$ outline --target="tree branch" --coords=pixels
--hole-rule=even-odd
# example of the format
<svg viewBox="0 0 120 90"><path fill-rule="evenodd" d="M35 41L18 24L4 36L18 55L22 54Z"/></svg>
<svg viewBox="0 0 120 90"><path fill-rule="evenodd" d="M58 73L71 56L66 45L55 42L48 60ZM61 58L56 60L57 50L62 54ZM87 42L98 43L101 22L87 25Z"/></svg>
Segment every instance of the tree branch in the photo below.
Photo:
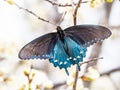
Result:
<svg viewBox="0 0 120 90"><path fill-rule="evenodd" d="M57 25L49 21L38 16L38 15L31 11L22 7L15 3L15 4L18 8L23 10L33 15L39 19L40 20L51 24L56 26Z"/></svg>
<svg viewBox="0 0 120 90"><path fill-rule="evenodd" d="M66 84L66 82L62 82L60 83L54 84L53 89L54 89Z"/></svg>
<svg viewBox="0 0 120 90"><path fill-rule="evenodd" d="M108 26L109 28L114 29L120 30L120 25L116 25L118 26Z"/></svg>
<svg viewBox="0 0 120 90"><path fill-rule="evenodd" d="M73 21L75 26L77 22L77 16L78 8L79 8L82 1L83 0L79 0L75 8L73 15ZM73 90L76 90L77 82L79 73L78 68L76 65L76 73L74 82L73 86Z"/></svg>
<svg viewBox="0 0 120 90"><path fill-rule="evenodd" d="M86 63L95 62L100 59L103 59L103 57L99 57L101 58L96 58L90 59L87 61L80 63L80 66Z"/></svg>
<svg viewBox="0 0 120 90"><path fill-rule="evenodd" d="M74 12L73 17L74 17L73 20L74 18L73 22L74 20L74 25L76 25L77 21L76 22L77 18L77 14L78 8L79 8L82 1L83 0L79 0Z"/></svg>
<svg viewBox="0 0 120 90"><path fill-rule="evenodd" d="M120 71L120 67L118 67L116 68L111 70L100 74L100 76L109 75L115 72L116 72Z"/></svg>
<svg viewBox="0 0 120 90"><path fill-rule="evenodd" d="M78 8L79 8L82 1L83 0L79 0L75 8L73 15L73 21L75 26L77 22L77 16ZM73 90L76 90L77 82L79 73L78 68L76 65L76 73L74 82L73 86Z"/></svg>
<svg viewBox="0 0 120 90"><path fill-rule="evenodd" d="M50 0L45 0L48 2L52 4L53 5L60 7L71 7L73 5L71 4L67 4L69 3L63 4L57 3ZM83 3L88 3L88 1L82 1L84 2L80 2ZM77 5L75 2L74 5Z"/></svg>

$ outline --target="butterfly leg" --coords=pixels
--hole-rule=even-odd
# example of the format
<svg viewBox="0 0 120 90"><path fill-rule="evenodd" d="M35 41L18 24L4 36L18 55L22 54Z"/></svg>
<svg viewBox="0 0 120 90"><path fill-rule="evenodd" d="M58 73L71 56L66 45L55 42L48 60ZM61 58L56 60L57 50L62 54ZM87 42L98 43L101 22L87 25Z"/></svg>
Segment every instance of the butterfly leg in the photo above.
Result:
<svg viewBox="0 0 120 90"><path fill-rule="evenodd" d="M78 62L77 67L80 72L80 66Z"/></svg>
<svg viewBox="0 0 120 90"><path fill-rule="evenodd" d="M66 67L65 70L65 71L68 76L69 76L69 73Z"/></svg>

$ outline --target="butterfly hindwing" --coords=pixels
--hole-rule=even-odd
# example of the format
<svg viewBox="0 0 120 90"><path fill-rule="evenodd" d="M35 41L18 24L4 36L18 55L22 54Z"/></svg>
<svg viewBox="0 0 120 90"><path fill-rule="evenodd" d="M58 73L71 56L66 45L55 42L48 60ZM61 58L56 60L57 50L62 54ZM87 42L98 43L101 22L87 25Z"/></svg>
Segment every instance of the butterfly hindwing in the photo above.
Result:
<svg viewBox="0 0 120 90"><path fill-rule="evenodd" d="M86 47L87 47L99 41L103 40L111 35L111 33L109 29L102 26L96 25L76 25L78 26L74 26L67 28L64 30L67 35L69 36L78 43Z"/></svg>
<svg viewBox="0 0 120 90"><path fill-rule="evenodd" d="M69 71L68 73L67 68L71 66L71 65L75 65L75 64L77 65L79 70L80 70L79 62L82 62L84 57L85 57L87 49L86 48L79 45L74 41L68 37L66 37L65 36L64 41L63 43L58 37L58 39L52 52L51 51L51 56L53 56L53 58L49 59L51 63L54 63L52 64L56 67L57 65L60 69L64 68L67 74L69 75Z"/></svg>
<svg viewBox="0 0 120 90"><path fill-rule="evenodd" d="M44 59L49 58L49 54L53 48L55 44L56 40L56 33L50 33L45 35L44 35L32 41L23 47L19 53L19 58L22 59L28 59L39 58L43 58Z"/></svg>

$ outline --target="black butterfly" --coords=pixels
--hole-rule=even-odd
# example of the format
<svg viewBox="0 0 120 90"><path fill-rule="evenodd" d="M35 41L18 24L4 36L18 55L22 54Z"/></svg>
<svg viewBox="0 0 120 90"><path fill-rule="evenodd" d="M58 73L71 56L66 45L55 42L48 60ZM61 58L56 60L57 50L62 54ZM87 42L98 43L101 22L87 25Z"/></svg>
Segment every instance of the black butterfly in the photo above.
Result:
<svg viewBox="0 0 120 90"><path fill-rule="evenodd" d="M38 38L32 41L23 47L19 53L19 58L22 59L32 59L36 58L45 59L49 59L49 61L56 67L57 65L60 69L64 68L67 74L69 75L69 71L68 73L67 68L71 66L76 64L77 65L79 70L80 70L79 62L82 62L87 50L87 47L99 41L103 40L111 35L111 31L107 28L102 26L96 25L78 25L76 26L72 26L63 30L58 26L57 28L57 32L53 33L49 33Z"/></svg>

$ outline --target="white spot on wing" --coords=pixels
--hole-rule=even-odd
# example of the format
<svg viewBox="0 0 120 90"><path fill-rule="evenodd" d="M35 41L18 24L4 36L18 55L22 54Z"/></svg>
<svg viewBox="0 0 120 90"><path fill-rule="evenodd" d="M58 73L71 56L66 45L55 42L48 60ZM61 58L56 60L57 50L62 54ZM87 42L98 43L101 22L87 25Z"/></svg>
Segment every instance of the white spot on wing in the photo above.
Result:
<svg viewBox="0 0 120 90"><path fill-rule="evenodd" d="M72 57L69 57L69 59L72 59Z"/></svg>
<svg viewBox="0 0 120 90"><path fill-rule="evenodd" d="M60 65L64 63L62 62L59 63Z"/></svg>
<svg viewBox="0 0 120 90"><path fill-rule="evenodd" d="M77 56L77 58L80 58L80 56Z"/></svg>
<svg viewBox="0 0 120 90"><path fill-rule="evenodd" d="M58 60L54 60L54 62L58 62Z"/></svg>
<svg viewBox="0 0 120 90"><path fill-rule="evenodd" d="M70 60L68 57L67 60Z"/></svg>
<svg viewBox="0 0 120 90"><path fill-rule="evenodd" d="M73 61L74 59L74 61L78 59L74 58Z"/></svg>
<svg viewBox="0 0 120 90"><path fill-rule="evenodd" d="M80 54L83 54L83 51L80 51Z"/></svg>
<svg viewBox="0 0 120 90"><path fill-rule="evenodd" d="M67 62L64 62L64 64L67 64Z"/></svg>

